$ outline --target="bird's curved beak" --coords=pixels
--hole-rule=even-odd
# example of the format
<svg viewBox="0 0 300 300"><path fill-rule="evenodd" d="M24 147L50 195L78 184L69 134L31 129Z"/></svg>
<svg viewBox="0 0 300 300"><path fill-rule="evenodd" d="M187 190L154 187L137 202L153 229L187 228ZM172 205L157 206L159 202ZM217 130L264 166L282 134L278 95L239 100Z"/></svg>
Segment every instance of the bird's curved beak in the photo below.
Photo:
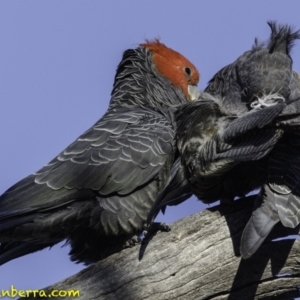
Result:
<svg viewBox="0 0 300 300"><path fill-rule="evenodd" d="M188 85L188 92L190 100L193 101L198 99L200 95L200 92L197 85Z"/></svg>

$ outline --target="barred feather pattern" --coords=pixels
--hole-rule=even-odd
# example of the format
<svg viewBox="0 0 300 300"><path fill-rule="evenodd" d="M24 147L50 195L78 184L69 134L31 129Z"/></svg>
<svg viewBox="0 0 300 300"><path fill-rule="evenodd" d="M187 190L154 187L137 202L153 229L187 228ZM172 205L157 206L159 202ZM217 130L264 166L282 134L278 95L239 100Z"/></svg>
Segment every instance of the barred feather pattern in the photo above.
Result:
<svg viewBox="0 0 300 300"><path fill-rule="evenodd" d="M173 165L176 151L174 113L178 106L188 102L181 88L173 86L172 82L159 74L153 64L151 50L141 46L136 49L125 51L122 60L117 69L109 107L105 115L47 165L14 185L0 197L0 265L15 258L53 245L65 239L71 246L71 259L89 264L122 249L126 241L141 230L153 203L167 181Z"/></svg>

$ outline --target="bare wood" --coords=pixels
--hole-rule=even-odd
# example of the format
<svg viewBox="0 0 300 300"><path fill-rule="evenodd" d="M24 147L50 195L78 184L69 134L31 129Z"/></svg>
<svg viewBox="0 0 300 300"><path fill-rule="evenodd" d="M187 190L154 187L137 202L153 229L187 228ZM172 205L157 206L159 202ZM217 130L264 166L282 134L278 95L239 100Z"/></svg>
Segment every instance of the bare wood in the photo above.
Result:
<svg viewBox="0 0 300 300"><path fill-rule="evenodd" d="M271 236L251 259L243 260L237 256L238 252L241 233L251 213L253 197L237 201L231 208L215 208L201 212L178 221L172 224L172 232L160 232L150 240L148 244L123 250L65 280L46 288L46 290L59 289L67 290L78 289L81 293L80 299L128 299L132 300L149 299L157 300L168 299L275 299L292 299L299 296L298 289L300 285L300 240L288 240L276 242L271 242L271 238L299 232L299 227L295 230L288 230L278 225ZM278 274L290 274L282 277L275 276Z"/></svg>

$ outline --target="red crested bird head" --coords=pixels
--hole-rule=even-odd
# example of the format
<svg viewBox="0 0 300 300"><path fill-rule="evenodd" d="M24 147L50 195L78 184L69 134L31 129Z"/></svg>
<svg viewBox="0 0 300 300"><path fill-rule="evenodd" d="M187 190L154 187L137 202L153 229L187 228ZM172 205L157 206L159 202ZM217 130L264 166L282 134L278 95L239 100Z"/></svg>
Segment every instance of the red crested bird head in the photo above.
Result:
<svg viewBox="0 0 300 300"><path fill-rule="evenodd" d="M166 46L157 39L153 41L148 41L147 39L145 43L139 45L150 50L153 56L153 62L158 72L169 80L176 88L180 87L187 98L191 100L198 98L199 92L196 86L199 81L200 77L199 73L195 66L186 58L181 54Z"/></svg>

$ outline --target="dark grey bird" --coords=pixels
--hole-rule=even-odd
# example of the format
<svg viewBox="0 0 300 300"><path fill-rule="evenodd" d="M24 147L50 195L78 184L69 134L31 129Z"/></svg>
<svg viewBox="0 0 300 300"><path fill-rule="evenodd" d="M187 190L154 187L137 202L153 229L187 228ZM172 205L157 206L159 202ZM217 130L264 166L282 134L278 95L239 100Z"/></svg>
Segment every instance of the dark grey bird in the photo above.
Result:
<svg viewBox="0 0 300 300"><path fill-rule="evenodd" d="M122 60L117 69L109 107L104 116L48 164L35 173L25 178L6 191L0 198L0 264L21 256L53 245L65 239L71 246L71 260L79 262L92 263L122 249L133 243L132 237L142 231L148 213L157 196L166 183L176 156L174 113L177 107L197 97L199 74L193 64L180 54L156 40L142 44L137 48L125 51Z"/></svg>
<svg viewBox="0 0 300 300"><path fill-rule="evenodd" d="M197 101L181 106L176 113L178 146L180 157L173 166L168 183L158 197L149 214L148 222L151 224L160 209L164 212L167 205L176 205L188 199L194 193L203 203L212 203L218 200L227 204L232 202L236 196L242 197L254 189L261 187L267 176L268 155L284 134L285 122L295 118L295 114L282 114L288 105L293 105L293 100L290 104L280 98L272 99L273 105L265 108L254 109L243 116L228 116L219 104L216 98L206 93L202 93Z"/></svg>
<svg viewBox="0 0 300 300"><path fill-rule="evenodd" d="M271 35L268 43L260 43L255 38L255 43L251 50L244 53L234 62L218 71L209 82L205 92L215 96L219 100L223 110L229 115L234 115L241 116L256 107L272 105L272 100L270 104L268 99L274 99L274 95L287 99L293 99L297 97L298 93L297 85L298 75L292 69L292 59L290 54L295 41L300 38L300 31L293 32L292 28L287 25L281 25L274 22L267 22L271 29ZM290 112L294 107L298 108L300 104L296 102L289 108Z"/></svg>
<svg viewBox="0 0 300 300"><path fill-rule="evenodd" d="M221 199L221 202L230 202L237 196L241 197L257 188L261 188L261 192L257 198L253 214L244 231L241 243L241 255L245 258L250 257L258 248L277 222L281 221L285 226L294 227L300 222L300 153L299 125L300 101L300 90L299 75L292 70L292 60L290 53L295 40L300 38L300 31L294 31L288 25L279 25L275 22L269 22L271 34L268 44L259 44L256 39L254 47L242 55L233 63L220 70L211 80L199 100L181 107L176 116L177 125L178 145L181 157L181 163L177 168L177 174L185 174L187 180L177 179L185 188L189 185L192 191L202 202L209 203ZM178 202L159 196L157 201L151 211L152 216L166 205L172 205ZM179 186L174 175L173 186ZM167 193L168 187L163 190Z"/></svg>

